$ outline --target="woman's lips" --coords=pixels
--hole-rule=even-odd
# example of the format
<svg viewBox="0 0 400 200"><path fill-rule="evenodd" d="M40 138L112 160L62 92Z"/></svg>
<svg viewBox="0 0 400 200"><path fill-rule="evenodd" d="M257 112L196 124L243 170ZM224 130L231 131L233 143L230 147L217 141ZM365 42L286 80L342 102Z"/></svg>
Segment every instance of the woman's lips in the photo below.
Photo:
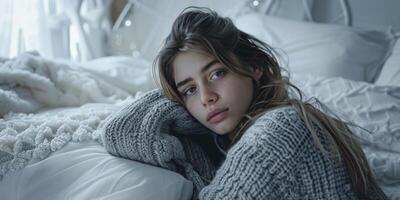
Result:
<svg viewBox="0 0 400 200"><path fill-rule="evenodd" d="M214 112L209 116L211 117L208 117L207 121L210 123L217 123L223 120L227 117L227 112L229 109L228 108Z"/></svg>

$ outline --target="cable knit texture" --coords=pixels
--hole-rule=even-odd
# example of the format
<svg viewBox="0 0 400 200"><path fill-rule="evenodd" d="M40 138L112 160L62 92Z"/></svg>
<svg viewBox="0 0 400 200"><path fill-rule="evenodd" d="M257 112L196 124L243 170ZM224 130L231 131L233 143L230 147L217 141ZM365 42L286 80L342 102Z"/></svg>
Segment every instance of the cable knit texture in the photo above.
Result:
<svg viewBox="0 0 400 200"><path fill-rule="evenodd" d="M193 136L202 136L206 134L213 134L192 118L185 109L164 97L157 89L147 93L119 112L111 116L105 127L103 140L107 150L114 155L158 166L179 172L194 183L193 199L211 200L256 199L356 199L356 195L351 189L350 179L344 165L336 158L323 155L314 142L300 115L291 107L278 108L266 113L256 120L237 143L228 150L225 160L218 170L204 149L210 148L197 142ZM381 189L377 187L370 190L370 199L387 199ZM325 149L330 150L329 142L322 136L322 130L316 126L317 132Z"/></svg>
<svg viewBox="0 0 400 200"><path fill-rule="evenodd" d="M348 199L357 199L356 195L351 189L350 179L344 165L337 159L323 155L315 144L310 133L301 117L295 109L290 107L283 107L268 112L263 115L248 129L240 140L228 151L226 159L219 169L211 183L200 192L200 199L216 199L220 200L243 199ZM370 199L388 199L378 186L370 190ZM324 148L328 150L331 148L327 139L322 136L322 130L316 126L319 137Z"/></svg>
<svg viewBox="0 0 400 200"><path fill-rule="evenodd" d="M103 137L104 146L113 155L161 167L181 173L183 175L194 184L193 199L197 199L198 193L205 185L207 185L214 175L216 168L199 142L191 138L202 138L206 140L212 133L200 124L182 107L178 104L169 100L158 90L153 90L140 97L126 107L110 116L106 121Z"/></svg>

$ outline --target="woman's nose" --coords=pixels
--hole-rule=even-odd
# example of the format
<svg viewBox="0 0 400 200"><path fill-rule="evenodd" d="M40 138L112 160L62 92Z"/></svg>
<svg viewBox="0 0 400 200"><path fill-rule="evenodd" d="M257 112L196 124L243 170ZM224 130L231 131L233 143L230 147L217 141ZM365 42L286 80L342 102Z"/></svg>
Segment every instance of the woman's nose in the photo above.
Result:
<svg viewBox="0 0 400 200"><path fill-rule="evenodd" d="M215 92L211 89L207 87L203 87L200 91L201 91L201 103L205 106L211 104L212 104L218 101L218 96L216 92Z"/></svg>

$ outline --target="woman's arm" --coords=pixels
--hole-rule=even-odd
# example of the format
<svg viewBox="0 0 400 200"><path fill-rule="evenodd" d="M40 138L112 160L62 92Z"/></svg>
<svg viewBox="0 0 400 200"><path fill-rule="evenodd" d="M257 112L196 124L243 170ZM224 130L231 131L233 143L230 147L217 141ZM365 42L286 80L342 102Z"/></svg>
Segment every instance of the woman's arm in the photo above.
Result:
<svg viewBox="0 0 400 200"><path fill-rule="evenodd" d="M204 187L213 176L216 170L214 164L210 159L202 144L202 142L194 140L201 139L207 140L207 135L211 134L209 130L202 126L182 107L168 99L158 90L153 90L143 95L121 110L109 117L104 127L103 142L106 149L113 155L161 167L178 172L194 183L194 194L197 195L199 190Z"/></svg>
<svg viewBox="0 0 400 200"><path fill-rule="evenodd" d="M104 127L103 142L107 150L114 155L151 164L170 169L173 169L171 160L185 160L185 152L181 141L179 141L179 136L186 136L190 139L190 135L201 135L208 134L209 131L193 119L187 111L176 103L168 99L158 90L153 90L136 99L131 103L119 111L110 116Z"/></svg>

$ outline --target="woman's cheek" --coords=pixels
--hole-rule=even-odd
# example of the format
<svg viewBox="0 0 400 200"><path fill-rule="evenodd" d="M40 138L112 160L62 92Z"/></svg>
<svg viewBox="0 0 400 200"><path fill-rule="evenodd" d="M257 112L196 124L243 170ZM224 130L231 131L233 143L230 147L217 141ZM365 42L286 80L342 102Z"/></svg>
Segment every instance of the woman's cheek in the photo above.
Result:
<svg viewBox="0 0 400 200"><path fill-rule="evenodd" d="M192 116L196 118L197 120L201 120L199 118L199 109L197 108L193 98L191 99L187 99L186 101L186 105L185 103L186 108Z"/></svg>

